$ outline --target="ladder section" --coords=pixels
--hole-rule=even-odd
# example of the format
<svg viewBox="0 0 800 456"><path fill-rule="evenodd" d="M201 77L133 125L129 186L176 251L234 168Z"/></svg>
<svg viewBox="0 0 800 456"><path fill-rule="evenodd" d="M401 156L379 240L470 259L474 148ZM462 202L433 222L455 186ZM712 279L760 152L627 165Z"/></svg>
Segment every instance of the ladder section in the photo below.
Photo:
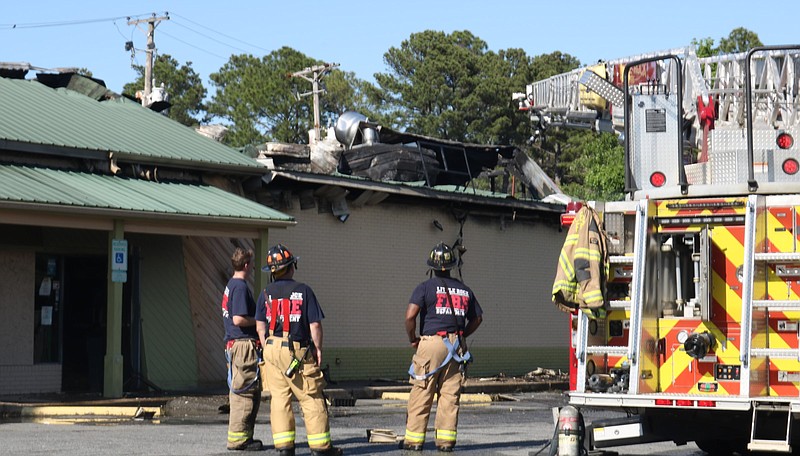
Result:
<svg viewBox="0 0 800 456"><path fill-rule="evenodd" d="M795 236L797 231L796 208L797 200L784 198L776 203L774 199L769 199L764 213L768 215L766 222L766 235L771 236L767 243L756 242L757 246L765 245L758 250L772 250L767 252L761 251L753 253L754 265L754 281L764 283L764 292L754 296L752 302L753 312L760 312L764 313L773 329L761 338L764 342L751 349L751 356L755 358L787 359L800 360L800 342L797 338L797 320L792 316L784 313L800 311L800 298L795 284L800 277L800 254ZM788 370L784 362L781 372ZM793 343L789 342L789 338L793 339Z"/></svg>
<svg viewBox="0 0 800 456"><path fill-rule="evenodd" d="M636 215L633 235L632 254L611 254L608 259L610 266L624 266L630 269L630 280L629 299L619 299L608 301L610 312L605 320L591 320L587 314L578 311L576 347L576 392L584 392L589 390L602 393L608 389L596 389L592 386L606 383L597 381L598 376L608 378L610 373L613 378L620 370L627 373L624 387L620 386L616 391L626 393L636 386L638 375L634 369L638 345L638 337L639 325L635 323L635 309L638 305L636 288L639 281L637 271L644 267L644 255L647 243L647 200L635 205ZM621 344L619 337L624 337L623 325L624 321L629 321L627 338ZM599 359L604 361L608 372L602 372L597 365ZM628 216L633 217L632 204L629 209ZM598 326L606 329L599 330Z"/></svg>
<svg viewBox="0 0 800 456"><path fill-rule="evenodd" d="M755 451L791 453L792 449L789 443L790 439L792 417L790 404L780 403L770 403L755 401L753 405L753 411L750 441L748 445L748 450Z"/></svg>

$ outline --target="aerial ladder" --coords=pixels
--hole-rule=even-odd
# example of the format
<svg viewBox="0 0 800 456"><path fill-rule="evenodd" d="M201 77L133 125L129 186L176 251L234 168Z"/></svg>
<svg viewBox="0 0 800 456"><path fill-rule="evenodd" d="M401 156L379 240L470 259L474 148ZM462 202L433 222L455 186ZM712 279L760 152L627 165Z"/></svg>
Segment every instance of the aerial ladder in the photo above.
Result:
<svg viewBox="0 0 800 456"><path fill-rule="evenodd" d="M597 448L654 441L693 442L713 455L752 451L787 453L800 448L800 316L800 147L796 141L800 132L800 45L758 47L746 52L699 58L692 46L602 62L532 83L513 97L530 117L535 137L550 128L578 128L617 133L625 149L625 199L590 203L601 214L608 247L608 278L605 287L605 316L577 311L570 314L571 365L570 406L602 408L624 412L626 418L595 422L587 427L587 445Z"/></svg>

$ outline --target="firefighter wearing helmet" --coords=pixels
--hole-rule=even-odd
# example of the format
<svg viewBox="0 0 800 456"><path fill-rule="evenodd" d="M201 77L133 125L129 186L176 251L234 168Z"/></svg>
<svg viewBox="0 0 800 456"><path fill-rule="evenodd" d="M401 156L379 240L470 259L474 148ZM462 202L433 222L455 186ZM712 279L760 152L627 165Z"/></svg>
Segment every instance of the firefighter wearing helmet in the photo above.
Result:
<svg viewBox="0 0 800 456"><path fill-rule="evenodd" d="M456 443L458 414L461 388L466 375L466 364L472 360L464 340L475 331L482 322L482 310L472 290L458 279L451 277L450 270L458 265L459 260L451 247L442 242L433 247L427 260L432 276L417 286L412 293L406 312L405 326L409 341L416 350L409 371L412 386L407 409L407 421L403 449L422 452L430 412L434 396L438 397L435 425L435 438L437 450L447 452L452 451ZM417 317L419 317L419 336L417 336Z"/></svg>
<svg viewBox="0 0 800 456"><path fill-rule="evenodd" d="M263 348L263 355L266 366L262 371L262 379L271 396L270 405L270 420L274 446L280 456L295 456L295 419L292 409L292 396L296 397L304 416L308 443L312 455L342 455L342 449L332 446L330 435L328 414L323 392L325 382L320 368L323 354L323 335L322 322L324 314L311 287L293 279L299 257L294 256L286 246L279 244L269 249L263 271L270 272L273 280L261 293L256 304L257 331Z"/></svg>

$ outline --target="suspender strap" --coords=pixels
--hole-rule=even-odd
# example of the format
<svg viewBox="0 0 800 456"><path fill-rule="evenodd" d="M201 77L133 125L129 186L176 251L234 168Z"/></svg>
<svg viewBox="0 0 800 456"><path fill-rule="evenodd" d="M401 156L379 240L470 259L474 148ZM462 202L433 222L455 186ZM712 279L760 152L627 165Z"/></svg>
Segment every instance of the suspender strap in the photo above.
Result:
<svg viewBox="0 0 800 456"><path fill-rule="evenodd" d="M271 301L271 318L269 328L269 335L273 336L277 321L278 309L279 303L282 308L283 325L282 328L284 337L288 337L289 333L290 321L289 317L291 308L291 297L298 287L299 288L300 284L296 284L290 291L287 298L273 299ZM265 298L267 295L265 289Z"/></svg>
<svg viewBox="0 0 800 456"><path fill-rule="evenodd" d="M465 364L471 361L471 354L467 351L462 355L458 355L459 342L460 338L456 338L455 343L451 343L447 336L443 336L442 339L448 351L447 355L443 362L434 370L428 373L421 375L417 375L414 370L414 364L412 362L409 368L409 375L416 380L424 380L432 376L446 365L452 360L454 360L460 364Z"/></svg>
<svg viewBox="0 0 800 456"><path fill-rule="evenodd" d="M256 368L256 374L253 380L248 384L242 388L238 389L232 388L232 383L233 371L231 359L231 353L230 349L226 349L225 352L228 366L227 383L231 391L236 394L240 394L247 391L255 386L256 382L260 380L260 367L257 363ZM261 353L257 350L259 363L262 361Z"/></svg>

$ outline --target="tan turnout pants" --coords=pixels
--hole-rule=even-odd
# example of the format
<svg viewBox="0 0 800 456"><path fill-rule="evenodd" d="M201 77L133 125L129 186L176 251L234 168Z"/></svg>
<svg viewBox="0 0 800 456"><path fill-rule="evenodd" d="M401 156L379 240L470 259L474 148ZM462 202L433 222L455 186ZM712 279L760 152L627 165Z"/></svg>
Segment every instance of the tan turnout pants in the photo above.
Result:
<svg viewBox="0 0 800 456"><path fill-rule="evenodd" d="M261 387L257 371L259 359L257 349L256 341L251 339L241 339L234 342L231 348L227 350L227 356L230 360L231 380L229 395L230 410L227 443L227 448L232 449L239 447L253 438L256 419L259 409L261 394ZM243 389L252 383L252 387L238 393L233 391Z"/></svg>
<svg viewBox="0 0 800 456"><path fill-rule="evenodd" d="M426 380L409 379L412 386L407 408L407 424L405 434L405 444L424 444L425 434L434 398L434 394L438 394L437 409L435 421L436 443L437 447L452 447L456 444L458 415L461 390L465 377L458 362L451 361ZM431 372L440 366L447 356L448 351L443 341L443 336L422 336L412 361L415 375L422 375ZM448 337L451 343L455 343L457 335L449 333Z"/></svg>
<svg viewBox="0 0 800 456"><path fill-rule="evenodd" d="M292 448L295 446L295 419L292 407L292 396L296 397L301 407L307 432L307 438L310 449L319 451L331 448L328 414L323 392L325 384L322 372L316 364L312 353L305 353L301 366L290 379L284 375L293 358L288 347L288 339L270 336L264 349L264 359L268 365L262 377L270 393L270 418L274 445L277 450ZM305 350L295 342L295 356L302 357Z"/></svg>

